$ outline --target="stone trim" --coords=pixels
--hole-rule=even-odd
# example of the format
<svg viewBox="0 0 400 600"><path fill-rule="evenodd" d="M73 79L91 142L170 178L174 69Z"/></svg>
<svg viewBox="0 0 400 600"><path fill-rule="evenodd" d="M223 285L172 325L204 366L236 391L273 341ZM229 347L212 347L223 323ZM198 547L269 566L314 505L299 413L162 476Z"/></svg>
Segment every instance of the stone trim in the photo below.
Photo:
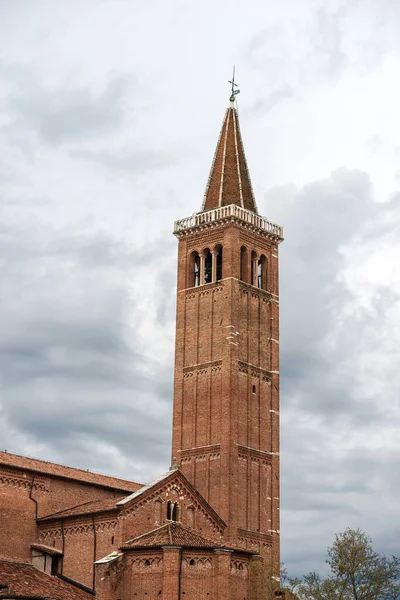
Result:
<svg viewBox="0 0 400 600"><path fill-rule="evenodd" d="M200 231L218 227L222 224L227 223L236 223L249 230L277 243L283 242L283 229L282 227L251 211L241 207L236 204L231 204L206 211L199 212L189 217L175 221L174 226L174 235L179 238L196 231Z"/></svg>

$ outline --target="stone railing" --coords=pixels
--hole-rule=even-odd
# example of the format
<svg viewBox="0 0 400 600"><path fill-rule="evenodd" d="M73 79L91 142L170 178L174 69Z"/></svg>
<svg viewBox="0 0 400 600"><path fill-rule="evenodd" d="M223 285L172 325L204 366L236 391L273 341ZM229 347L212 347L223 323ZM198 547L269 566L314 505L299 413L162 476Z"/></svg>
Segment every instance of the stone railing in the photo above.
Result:
<svg viewBox="0 0 400 600"><path fill-rule="evenodd" d="M174 233L177 234L186 230L209 225L215 222L227 220L231 219L240 221L246 224L263 231L280 240L283 240L283 228L280 226L271 222L267 219L239 206L234 203L229 205L207 211L193 214L192 216L175 221L174 226Z"/></svg>

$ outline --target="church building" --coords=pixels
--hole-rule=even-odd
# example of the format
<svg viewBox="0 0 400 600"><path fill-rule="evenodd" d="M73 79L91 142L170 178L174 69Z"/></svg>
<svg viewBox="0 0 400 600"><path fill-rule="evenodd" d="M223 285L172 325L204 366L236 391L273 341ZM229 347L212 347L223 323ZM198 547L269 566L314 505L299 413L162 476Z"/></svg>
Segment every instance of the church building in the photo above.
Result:
<svg viewBox="0 0 400 600"><path fill-rule="evenodd" d="M259 215L247 165L233 94L224 118L202 205L197 213L175 221L174 234L178 241L177 307L171 466L168 472L145 485L0 451L0 597L66 600L240 600L289 598L289 593L279 587L280 546L279 387L279 322L278 245L283 239L282 228Z"/></svg>

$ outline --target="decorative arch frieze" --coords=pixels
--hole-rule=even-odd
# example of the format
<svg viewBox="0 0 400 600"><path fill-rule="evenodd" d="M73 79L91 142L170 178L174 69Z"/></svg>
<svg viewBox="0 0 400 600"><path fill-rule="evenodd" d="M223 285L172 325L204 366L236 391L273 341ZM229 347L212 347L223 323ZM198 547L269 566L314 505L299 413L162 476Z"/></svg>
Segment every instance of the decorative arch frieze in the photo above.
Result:
<svg viewBox="0 0 400 600"><path fill-rule="evenodd" d="M23 490L32 489L38 491L44 492L48 492L49 489L44 480L39 479L35 478L29 478L19 477L15 475L9 474L0 474L0 485L11 487L15 489L25 489Z"/></svg>
<svg viewBox="0 0 400 600"><path fill-rule="evenodd" d="M155 557L153 556L142 556L139 558L133 558L129 563L133 571L137 571L160 570L163 565L163 558L160 556Z"/></svg>
<svg viewBox="0 0 400 600"><path fill-rule="evenodd" d="M212 560L210 557L198 556L189 556L182 559L182 568L187 569L193 569L191 568L200 569L212 569Z"/></svg>
<svg viewBox="0 0 400 600"><path fill-rule="evenodd" d="M249 568L248 563L247 561L238 559L232 559L231 562L231 573L234 575L238 575L243 577L247 577Z"/></svg>

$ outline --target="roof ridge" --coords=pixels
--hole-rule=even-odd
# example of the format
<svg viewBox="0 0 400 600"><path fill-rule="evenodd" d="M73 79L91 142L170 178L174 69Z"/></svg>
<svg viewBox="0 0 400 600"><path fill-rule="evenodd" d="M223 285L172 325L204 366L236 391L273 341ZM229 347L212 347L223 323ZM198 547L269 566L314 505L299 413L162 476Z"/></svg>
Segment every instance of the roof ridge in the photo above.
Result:
<svg viewBox="0 0 400 600"><path fill-rule="evenodd" d="M122 489L125 491L130 491L132 485L137 486L143 485L137 482L97 472L76 467L69 466L64 464L52 462L37 458L17 454L5 451L0 451L0 465L2 465L18 469L36 472L45 474L49 474L55 477L78 480L94 485L100 485L104 487L110 487L116 489ZM54 472L51 467L62 470L65 469L66 473L58 472ZM16 462L13 458L23 461L27 461L29 464L23 464ZM101 478L102 482L92 481L96 478ZM81 478L73 475L80 475ZM127 483L128 486L122 485Z"/></svg>
<svg viewBox="0 0 400 600"><path fill-rule="evenodd" d="M215 541L203 534L203 532L199 532L196 530L189 527L185 526L180 522L176 522L174 523L177 529L179 526L179 528L185 531L195 535L205 540L205 541L212 542L216 546Z"/></svg>
<svg viewBox="0 0 400 600"><path fill-rule="evenodd" d="M85 515L96 514L113 511L118 511L117 502L118 498L112 497L106 497L90 501L81 505L77 505L76 507L69 507L52 514L46 515L37 519L38 523L46 521L67 518L73 518Z"/></svg>
<svg viewBox="0 0 400 600"><path fill-rule="evenodd" d="M240 168L240 159L238 149L238 137L236 113L234 111L233 113L234 134L235 146L235 153L237 165L238 182L239 188L239 193L240 197L241 205L244 209L242 184Z"/></svg>
<svg viewBox="0 0 400 600"><path fill-rule="evenodd" d="M168 532L169 533L169 537L171 545L173 544L172 533L172 528L173 524L171 523L169 523Z"/></svg>
<svg viewBox="0 0 400 600"><path fill-rule="evenodd" d="M123 544L127 544L135 540L138 540L157 531L161 529L166 528L170 525L170 523L166 523L151 530L140 535L130 539L123 543Z"/></svg>
<svg viewBox="0 0 400 600"><path fill-rule="evenodd" d="M100 501L105 499L98 499L96 500L92 500L79 504L67 507L61 510L57 511L56 512L44 515L37 520L39 520L48 518L59 515L60 514L68 510L70 510L89 505Z"/></svg>
<svg viewBox="0 0 400 600"><path fill-rule="evenodd" d="M207 182L206 187L203 198L202 209L203 212L205 209L205 205L209 188L213 173L217 155L217 153L221 140L223 132L225 118L229 109L226 109L224 120L221 128L220 131L218 139L216 148L214 154L209 175Z"/></svg>

